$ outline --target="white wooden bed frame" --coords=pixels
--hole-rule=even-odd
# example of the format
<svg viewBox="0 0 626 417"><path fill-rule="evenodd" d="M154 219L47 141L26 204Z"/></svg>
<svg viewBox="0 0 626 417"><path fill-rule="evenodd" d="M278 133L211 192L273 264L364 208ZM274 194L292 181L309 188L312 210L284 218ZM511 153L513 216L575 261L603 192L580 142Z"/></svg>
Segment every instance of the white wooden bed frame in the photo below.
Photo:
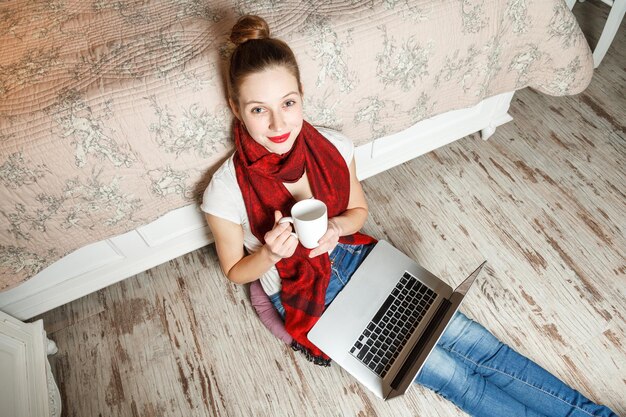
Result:
<svg viewBox="0 0 626 417"><path fill-rule="evenodd" d="M212 237L201 212L196 205L190 205L172 211L151 223L124 234L85 246L54 263L27 281L7 291L0 292L0 309L18 319L25 320L81 297L211 243ZM480 131L483 139L488 139L498 126L513 119L507 114L514 92L508 92L484 100L474 106L441 114L420 122L401 132L378 139L356 148L355 153L359 179L362 180L468 135Z"/></svg>

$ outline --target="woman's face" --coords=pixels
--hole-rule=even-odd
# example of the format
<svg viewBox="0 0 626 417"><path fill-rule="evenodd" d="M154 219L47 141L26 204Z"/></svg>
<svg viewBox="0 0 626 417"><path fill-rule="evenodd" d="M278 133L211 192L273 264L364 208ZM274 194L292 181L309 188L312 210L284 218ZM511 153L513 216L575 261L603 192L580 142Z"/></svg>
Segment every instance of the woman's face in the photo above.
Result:
<svg viewBox="0 0 626 417"><path fill-rule="evenodd" d="M246 77L240 86L238 104L229 99L231 108L236 117L244 124L251 137L270 152L278 154L283 154L289 151L301 130L303 121L302 104L302 98L297 80L285 67L275 67L262 72L254 73Z"/></svg>

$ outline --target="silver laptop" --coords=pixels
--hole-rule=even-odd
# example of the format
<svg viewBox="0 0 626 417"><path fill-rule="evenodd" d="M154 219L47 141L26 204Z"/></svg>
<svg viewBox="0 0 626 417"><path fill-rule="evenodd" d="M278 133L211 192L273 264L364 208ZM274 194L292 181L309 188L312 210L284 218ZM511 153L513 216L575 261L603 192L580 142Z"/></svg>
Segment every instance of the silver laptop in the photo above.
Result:
<svg viewBox="0 0 626 417"><path fill-rule="evenodd" d="M388 399L404 394L416 376L453 316L470 287L486 262L482 264L454 290L440 279L423 268L384 240L380 240L308 334L309 340L380 398Z"/></svg>

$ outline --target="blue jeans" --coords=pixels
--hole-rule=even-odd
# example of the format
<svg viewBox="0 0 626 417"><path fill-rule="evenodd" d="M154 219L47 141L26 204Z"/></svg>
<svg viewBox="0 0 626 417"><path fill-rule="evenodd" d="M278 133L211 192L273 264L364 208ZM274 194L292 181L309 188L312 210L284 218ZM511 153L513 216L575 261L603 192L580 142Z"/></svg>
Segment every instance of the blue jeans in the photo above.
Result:
<svg viewBox="0 0 626 417"><path fill-rule="evenodd" d="M461 313L457 312L414 381L428 388L449 400L469 414L476 417L587 417L591 416L618 417L609 408L597 405L530 360L501 342L486 329ZM327 306L347 282L373 246L355 246L339 244L331 254L331 276L325 300ZM280 293L269 297L283 318L284 309L280 301Z"/></svg>
<svg viewBox="0 0 626 417"><path fill-rule="evenodd" d="M471 320L461 313L457 312L416 378L416 382L434 391L452 402L472 416L519 416L572 417L607 416L618 417L609 408L595 404L529 359L521 355L500 341L481 325Z"/></svg>

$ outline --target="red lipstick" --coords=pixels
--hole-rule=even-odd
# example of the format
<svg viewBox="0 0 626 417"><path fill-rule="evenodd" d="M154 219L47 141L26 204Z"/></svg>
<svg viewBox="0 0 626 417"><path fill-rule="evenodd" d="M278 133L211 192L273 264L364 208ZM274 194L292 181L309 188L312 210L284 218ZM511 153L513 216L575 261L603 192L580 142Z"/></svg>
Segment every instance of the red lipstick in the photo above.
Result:
<svg viewBox="0 0 626 417"><path fill-rule="evenodd" d="M284 142L289 138L290 134L290 132L287 133L279 136L272 137L268 137L269 140L275 143L280 143Z"/></svg>

